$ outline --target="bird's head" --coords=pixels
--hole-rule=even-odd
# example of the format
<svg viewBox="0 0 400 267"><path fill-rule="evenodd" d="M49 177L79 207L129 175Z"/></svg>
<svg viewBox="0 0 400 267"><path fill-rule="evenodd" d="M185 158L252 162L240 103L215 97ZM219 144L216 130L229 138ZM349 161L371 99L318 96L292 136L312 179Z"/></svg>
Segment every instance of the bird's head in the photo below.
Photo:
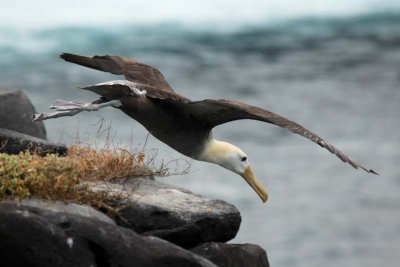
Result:
<svg viewBox="0 0 400 267"><path fill-rule="evenodd" d="M242 176L245 180L253 189L259 196L263 202L266 202L268 198L268 194L266 190L256 177L250 165L246 154L239 148L229 143L218 141L213 139L208 142L199 160L205 161L217 164L225 168Z"/></svg>

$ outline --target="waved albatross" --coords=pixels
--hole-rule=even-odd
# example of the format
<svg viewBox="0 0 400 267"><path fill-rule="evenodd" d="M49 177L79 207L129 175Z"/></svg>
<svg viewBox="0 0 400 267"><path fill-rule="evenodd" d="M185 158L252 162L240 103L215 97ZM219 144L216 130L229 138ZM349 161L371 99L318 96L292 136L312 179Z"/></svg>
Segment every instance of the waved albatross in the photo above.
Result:
<svg viewBox="0 0 400 267"><path fill-rule="evenodd" d="M229 143L213 139L212 130L215 126L235 120L246 119L256 120L274 124L287 129L312 141L334 154L344 162L348 163L356 169L361 168L367 172L377 174L373 169L367 169L321 138L317 135L298 124L272 112L253 106L235 101L222 99L217 100L209 99L198 101L193 101L174 92L161 73L156 69L148 65L121 56L99 56L89 57L66 53L60 56L64 60L97 70L125 76L126 80L115 80L81 88L99 94L101 98L90 103L82 103L58 100L50 108L58 110L56 112L35 114L33 119L37 121L64 116L72 116L82 111L93 111L110 106L118 108L144 126L152 135L179 152L194 159L217 164L229 170L242 176L264 202L268 199L267 191L258 180L249 164L246 154L239 148Z"/></svg>

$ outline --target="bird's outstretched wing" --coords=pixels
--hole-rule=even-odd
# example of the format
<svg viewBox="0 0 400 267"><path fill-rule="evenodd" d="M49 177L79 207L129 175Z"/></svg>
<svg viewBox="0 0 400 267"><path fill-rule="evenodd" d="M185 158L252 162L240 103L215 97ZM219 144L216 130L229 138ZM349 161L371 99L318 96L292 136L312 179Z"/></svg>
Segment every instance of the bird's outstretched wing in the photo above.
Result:
<svg viewBox="0 0 400 267"><path fill-rule="evenodd" d="M187 106L187 111L202 121L205 121L209 126L211 128L224 123L236 120L245 119L251 119L271 123L287 129L294 133L302 136L316 143L334 154L344 162L348 163L356 169L361 168L367 172L377 174L376 172L371 169L367 169L355 161L314 133L300 125L281 116L269 111L260 108L235 101L222 99L220 100L212 100L209 99L201 101L193 101L183 104Z"/></svg>
<svg viewBox="0 0 400 267"><path fill-rule="evenodd" d="M67 53L63 53L59 57L69 62L77 64L94 69L118 75L124 75L127 80L138 83L151 86L162 90L167 91L173 92L173 90L170 86L166 81L163 75L155 68L150 66L124 57L116 56L108 56L110 55L89 57Z"/></svg>
<svg viewBox="0 0 400 267"><path fill-rule="evenodd" d="M138 95L139 94L148 98L160 100L168 100L173 102L171 103L181 103L190 101L190 100L172 91L173 92L163 90L144 84L136 83L124 80L117 80L113 81L107 82L87 86L83 87L77 87L80 89L88 90L100 95L108 101L120 99L123 97L128 96Z"/></svg>

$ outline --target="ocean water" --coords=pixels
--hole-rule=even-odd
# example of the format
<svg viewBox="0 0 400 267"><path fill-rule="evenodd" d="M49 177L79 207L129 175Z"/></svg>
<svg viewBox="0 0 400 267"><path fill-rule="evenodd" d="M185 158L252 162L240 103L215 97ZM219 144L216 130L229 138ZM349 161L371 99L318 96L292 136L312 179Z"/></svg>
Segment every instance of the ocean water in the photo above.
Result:
<svg viewBox="0 0 400 267"><path fill-rule="evenodd" d="M315 132L367 167L381 174L376 176L354 169L311 142L275 126L253 121L238 121L215 127L215 138L233 143L245 151L256 173L269 192L270 200L264 205L240 177L217 166L189 160L149 135L145 129L118 110L110 109L45 122L49 139L69 143L79 140L91 143L97 137L100 121L112 125L111 135L116 145L139 147L157 150L159 161L167 162L181 158L181 169L188 160L192 168L188 175L177 175L162 179L211 198L223 199L239 207L243 220L240 231L232 242L258 244L267 250L271 266L399 266L400 226L400 14L396 1L355 1L347 7L344 0L330 5L306 0L314 9L292 7L287 0L284 6L265 4L264 8L274 8L275 12L262 12L262 8L242 9L236 3L220 14L213 9L193 4L199 11L191 16L179 9L178 1L171 1L171 13L157 8L158 20L149 20L147 15L152 12L147 5L131 19L123 12L113 16L110 24L89 12L87 5L74 16L71 11L76 9L77 2L72 1L57 9L51 1L38 1L60 12L65 11L65 18L54 11L39 19L28 14L29 6L20 11L21 20L5 12L0 19L0 87L23 90L31 99L38 111L46 112L55 99L90 101L98 97L75 87L120 78L115 76L75 66L58 59L59 53L66 52L90 55L115 54L127 56L157 67L177 92L192 99L219 98L235 99L267 109L292 119ZM5 6L17 10L22 1L14 1ZM100 1L99 7L106 16L106 5ZM231 24L226 21L234 13ZM177 20L178 14L185 14Z"/></svg>

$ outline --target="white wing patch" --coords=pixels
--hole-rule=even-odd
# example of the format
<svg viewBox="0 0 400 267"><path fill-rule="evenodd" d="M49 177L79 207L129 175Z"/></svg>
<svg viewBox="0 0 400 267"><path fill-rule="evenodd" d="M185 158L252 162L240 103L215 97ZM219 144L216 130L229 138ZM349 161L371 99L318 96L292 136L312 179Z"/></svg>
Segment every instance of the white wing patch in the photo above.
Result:
<svg viewBox="0 0 400 267"><path fill-rule="evenodd" d="M139 84L137 83L126 80L112 80L114 81L110 81L96 84L96 86L107 85L111 85L109 86L116 85L123 85L129 87L132 92L133 95L140 96L144 97L146 94L147 93L146 90L140 90L139 88Z"/></svg>

